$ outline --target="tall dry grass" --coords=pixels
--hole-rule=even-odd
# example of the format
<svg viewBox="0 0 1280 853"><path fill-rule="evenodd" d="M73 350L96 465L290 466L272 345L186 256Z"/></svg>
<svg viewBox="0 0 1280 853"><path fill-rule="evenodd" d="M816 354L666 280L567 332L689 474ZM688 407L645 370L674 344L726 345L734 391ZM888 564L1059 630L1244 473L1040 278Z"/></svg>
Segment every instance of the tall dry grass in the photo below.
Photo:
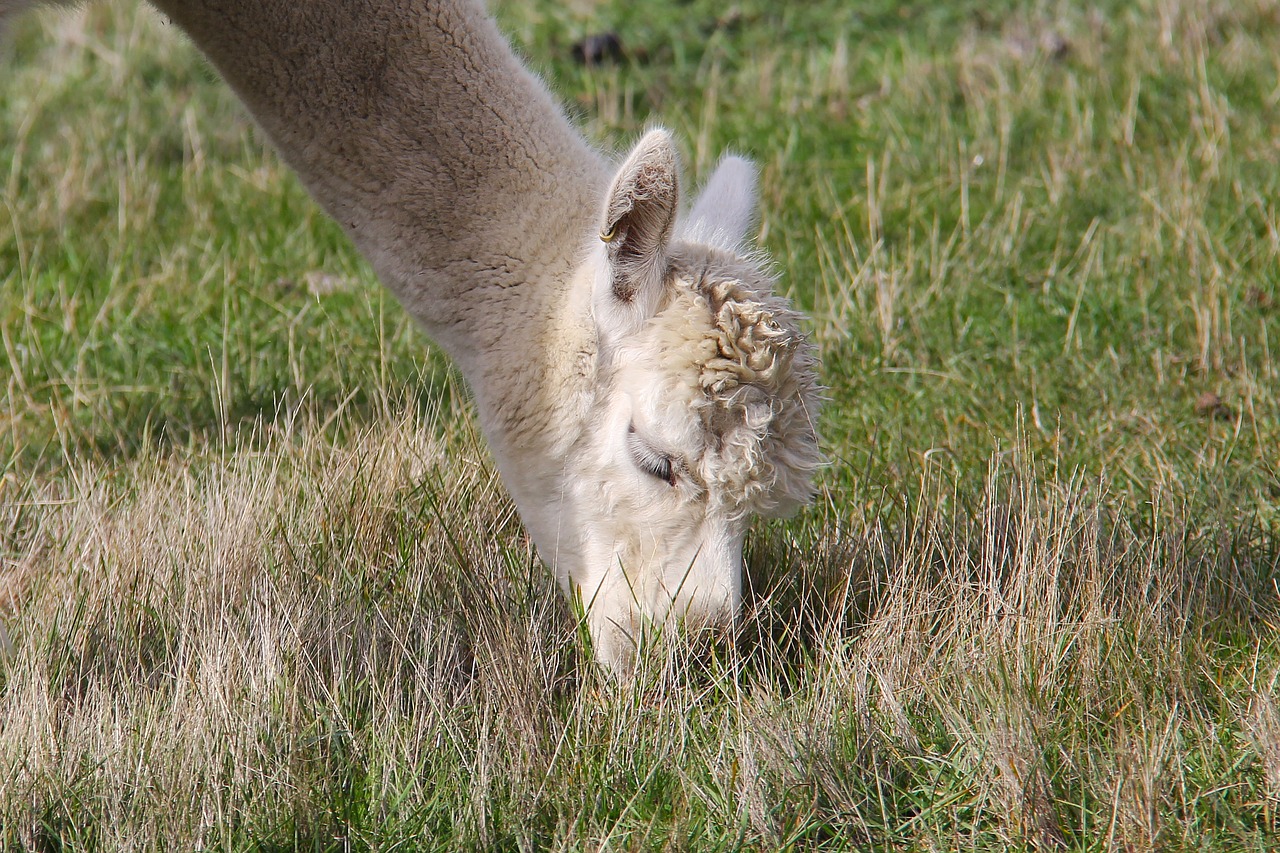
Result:
<svg viewBox="0 0 1280 853"><path fill-rule="evenodd" d="M645 828L679 847L679 837L652 813L659 803L710 835L732 830L750 845L889 843L1138 849L1193 843L1208 802L1256 822L1276 805L1276 545L1257 528L1196 529L1168 496L1156 496L1146 518L1123 518L1105 506L1105 485L1078 477L1042 482L1015 458L995 456L976 504L946 478L929 474L916 502L853 524L834 505L812 530L760 529L752 545L754 592L736 643L674 640L651 653L634 684L609 684L585 662L574 618L531 553L471 429L402 416L339 448L302 423L264 432L252 446L212 446L196 460L147 460L109 469L90 463L54 480L6 478L2 505L10 639L0 695L0 815L6 845L197 850L331 839L361 846L597 846L643 846ZM1250 636L1267 624L1265 645L1223 649L1224 637Z"/></svg>

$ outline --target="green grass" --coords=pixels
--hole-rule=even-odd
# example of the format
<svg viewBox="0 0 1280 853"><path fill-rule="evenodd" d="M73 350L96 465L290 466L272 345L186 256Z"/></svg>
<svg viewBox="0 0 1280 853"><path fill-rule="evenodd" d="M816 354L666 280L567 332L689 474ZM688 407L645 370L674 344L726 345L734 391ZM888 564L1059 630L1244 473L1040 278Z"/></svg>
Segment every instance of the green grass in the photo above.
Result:
<svg viewBox="0 0 1280 853"><path fill-rule="evenodd" d="M761 235L791 296L811 313L828 388L822 498L791 522L757 524L747 544L752 593L737 643L680 641L645 662L635 684L610 688L584 659L573 615L526 540L474 426L462 383L272 153L265 151L231 96L172 29L122 3L20 22L0 69L0 365L0 624L12 648L0 666L0 847L17 849L1270 850L1280 844L1280 359L1280 169L1280 13L1270 2L1105 2L1085 9L1029 3L569 4L499 4L501 24L601 145L619 148L654 120L678 131L693 184L730 148L761 163ZM574 40L606 29L619 33L627 58L590 69L572 63Z"/></svg>

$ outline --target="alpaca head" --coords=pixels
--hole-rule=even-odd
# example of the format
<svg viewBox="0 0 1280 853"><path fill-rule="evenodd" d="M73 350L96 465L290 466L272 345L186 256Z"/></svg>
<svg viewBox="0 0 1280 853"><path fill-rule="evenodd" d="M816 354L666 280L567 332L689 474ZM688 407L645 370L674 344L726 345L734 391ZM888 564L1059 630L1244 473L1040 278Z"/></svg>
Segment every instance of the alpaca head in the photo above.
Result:
<svg viewBox="0 0 1280 853"><path fill-rule="evenodd" d="M562 535L556 564L568 592L582 597L598 658L615 668L625 668L644 633L679 620L695 626L731 625L740 603L743 539L752 514L783 515L812 497L812 476L821 462L815 430L818 399L814 351L799 329L799 316L772 291L773 282L758 256L743 247L754 209L754 169L744 160L729 157L722 163L686 218L679 219L678 157L669 134L657 129L643 137L617 172L603 202L600 239L587 263L597 344L595 381L582 431L566 460L566 527L581 537L569 549Z"/></svg>

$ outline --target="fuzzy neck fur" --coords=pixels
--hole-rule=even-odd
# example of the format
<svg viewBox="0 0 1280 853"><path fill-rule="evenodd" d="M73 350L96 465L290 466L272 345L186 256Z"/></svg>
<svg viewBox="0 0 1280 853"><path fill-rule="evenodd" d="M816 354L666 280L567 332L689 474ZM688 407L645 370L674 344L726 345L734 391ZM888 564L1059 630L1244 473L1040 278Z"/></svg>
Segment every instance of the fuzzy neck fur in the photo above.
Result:
<svg viewBox="0 0 1280 853"><path fill-rule="evenodd" d="M223 75L316 199L341 224L399 300L458 363L476 395L482 423L514 491L521 486L508 460L547 452L570 438L547 433L563 420L555 409L574 404L563 383L579 376L595 343L586 333L588 303L573 293L573 273L597 227L599 201L610 177L605 162L571 126L545 89L520 63L478 3L471 0L153 0L189 35Z"/></svg>

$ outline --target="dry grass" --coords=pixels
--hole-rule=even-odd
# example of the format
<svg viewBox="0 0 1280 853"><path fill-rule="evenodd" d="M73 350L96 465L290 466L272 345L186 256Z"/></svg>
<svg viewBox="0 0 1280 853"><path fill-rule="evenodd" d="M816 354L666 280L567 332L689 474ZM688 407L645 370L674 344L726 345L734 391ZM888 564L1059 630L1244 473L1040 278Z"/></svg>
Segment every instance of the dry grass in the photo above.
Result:
<svg viewBox="0 0 1280 853"><path fill-rule="evenodd" d="M943 478L930 478L914 506L847 533L829 517L821 563L795 575L778 574L776 564L812 560L812 544L765 532L752 558L765 573L737 645L676 644L628 688L608 687L581 662L573 620L530 553L472 433L441 435L435 425L407 419L368 431L342 448L296 424L246 447L213 448L199 459L144 461L108 471L89 463L58 479L5 483L6 574L24 578L0 700L0 801L9 844L39 847L54 839L110 848L219 847L325 839L378 847L437 838L440 846L642 846L708 842L735 827L754 846L891 844L1121 848L1194 845L1201 821L1221 808L1256 826L1274 806L1276 643L1224 650L1220 637L1275 615L1261 600L1278 558L1240 530L1194 531L1171 509L1140 523L1113 517L1096 483L1036 483L1025 469L994 461L978 506L966 511Z"/></svg>

